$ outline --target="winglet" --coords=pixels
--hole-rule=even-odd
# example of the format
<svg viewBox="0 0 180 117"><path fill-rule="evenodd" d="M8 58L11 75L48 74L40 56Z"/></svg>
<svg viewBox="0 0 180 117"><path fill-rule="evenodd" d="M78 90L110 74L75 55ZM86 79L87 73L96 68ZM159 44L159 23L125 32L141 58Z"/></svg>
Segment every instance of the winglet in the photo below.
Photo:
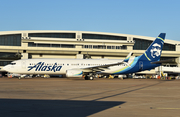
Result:
<svg viewBox="0 0 180 117"><path fill-rule="evenodd" d="M124 60L124 62L128 62L130 58L133 54L133 52L131 51Z"/></svg>

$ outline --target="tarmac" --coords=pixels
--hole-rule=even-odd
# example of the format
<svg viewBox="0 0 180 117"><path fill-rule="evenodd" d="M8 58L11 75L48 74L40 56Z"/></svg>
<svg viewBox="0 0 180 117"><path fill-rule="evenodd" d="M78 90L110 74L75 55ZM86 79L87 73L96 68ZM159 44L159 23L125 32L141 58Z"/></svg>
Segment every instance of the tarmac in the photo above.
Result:
<svg viewBox="0 0 180 117"><path fill-rule="evenodd" d="M180 117L180 80L168 80L146 79L126 79L122 80L118 79L105 79L101 78L90 81L91 80L85 80L81 78L41 78L23 79L19 80L18 78L0 78L0 116L3 117Z"/></svg>

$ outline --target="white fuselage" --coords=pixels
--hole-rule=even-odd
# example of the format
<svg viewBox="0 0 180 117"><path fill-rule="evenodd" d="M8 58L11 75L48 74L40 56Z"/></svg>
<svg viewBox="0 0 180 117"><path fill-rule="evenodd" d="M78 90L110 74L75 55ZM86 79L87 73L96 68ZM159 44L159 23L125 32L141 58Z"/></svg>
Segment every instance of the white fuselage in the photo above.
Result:
<svg viewBox="0 0 180 117"><path fill-rule="evenodd" d="M11 73L28 74L66 74L66 72L67 70L76 69L88 68L88 67L105 65L110 64L121 62L123 60L118 60L100 59L27 59L23 60L19 60L15 61L8 65L3 68L5 70ZM99 72L102 73L106 73L110 74L116 71L125 67L127 66L125 64L121 64L121 65L112 66L107 69Z"/></svg>

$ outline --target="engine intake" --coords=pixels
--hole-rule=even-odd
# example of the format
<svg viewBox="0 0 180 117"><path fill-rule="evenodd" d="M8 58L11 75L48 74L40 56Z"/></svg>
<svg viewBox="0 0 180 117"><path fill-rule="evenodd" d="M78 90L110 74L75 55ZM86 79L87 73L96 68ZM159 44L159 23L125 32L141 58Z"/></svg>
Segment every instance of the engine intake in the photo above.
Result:
<svg viewBox="0 0 180 117"><path fill-rule="evenodd" d="M66 73L66 77L82 77L83 73L83 71L81 70L67 70Z"/></svg>

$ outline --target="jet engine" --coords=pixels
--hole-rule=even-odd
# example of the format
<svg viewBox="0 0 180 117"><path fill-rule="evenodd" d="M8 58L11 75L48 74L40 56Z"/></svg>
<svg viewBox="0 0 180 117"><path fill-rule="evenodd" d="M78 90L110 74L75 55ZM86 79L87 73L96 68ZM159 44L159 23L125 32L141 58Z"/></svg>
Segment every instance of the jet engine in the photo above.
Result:
<svg viewBox="0 0 180 117"><path fill-rule="evenodd" d="M67 70L66 73L66 77L82 77L83 73L83 71L81 70Z"/></svg>

